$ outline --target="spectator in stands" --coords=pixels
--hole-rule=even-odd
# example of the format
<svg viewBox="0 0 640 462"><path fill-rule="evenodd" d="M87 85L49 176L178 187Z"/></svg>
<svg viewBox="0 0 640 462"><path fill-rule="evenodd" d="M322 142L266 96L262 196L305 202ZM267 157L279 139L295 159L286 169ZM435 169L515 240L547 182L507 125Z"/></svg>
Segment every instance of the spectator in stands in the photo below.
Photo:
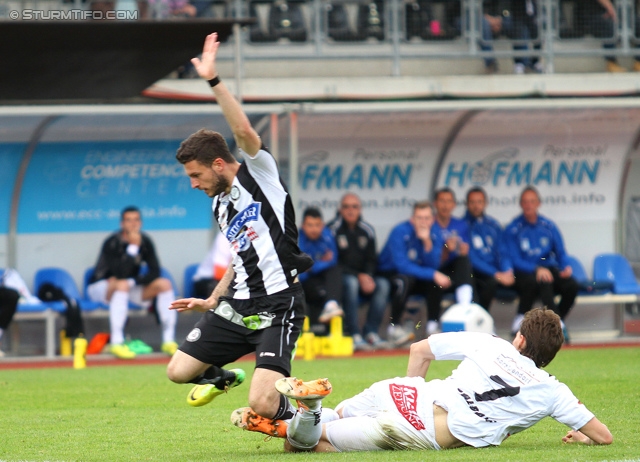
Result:
<svg viewBox="0 0 640 462"><path fill-rule="evenodd" d="M148 3L147 16L153 19L186 18L194 18L197 14L197 8L187 0L149 0Z"/></svg>
<svg viewBox="0 0 640 462"><path fill-rule="evenodd" d="M473 280L471 264L469 257L469 247L470 239L469 230L466 220L451 216L456 206L455 194L450 188L446 187L436 190L434 204L436 212L432 233L438 236L442 246L442 257L439 271L449 277L452 283L450 288L455 290L456 303L467 304L473 300ZM435 317L431 316L427 324L427 331L429 335L436 332L439 327ZM446 288L436 287L433 292L439 292L438 297L441 299Z"/></svg>
<svg viewBox="0 0 640 462"><path fill-rule="evenodd" d="M194 297L205 299L210 296L218 283L222 278L230 265L232 258L229 241L226 238L223 233L218 233L211 248L203 260L198 267L193 277L194 283Z"/></svg>
<svg viewBox="0 0 640 462"><path fill-rule="evenodd" d="M303 287L307 304L307 311L312 329L323 334L327 329L323 326L317 326L317 323L326 324L334 317L343 315L344 313L339 303L342 299L342 273L338 263L338 254L335 239L329 228L325 226L320 210L314 207L308 207L303 213L303 219L299 235L299 249L310 256L314 262L313 266L299 276Z"/></svg>
<svg viewBox="0 0 640 462"><path fill-rule="evenodd" d="M170 281L160 276L160 264L151 238L141 231L142 223L140 209L131 205L121 211L121 229L115 232L104 241L93 275L87 290L91 300L109 304L111 353L122 359L130 359L136 356L130 345L125 344L124 329L127 318L129 299L138 304L144 301L150 301L156 297L156 308L162 327L162 351L170 355L176 352L175 332L177 313L168 309L175 298L174 290ZM144 266L147 271L140 271Z"/></svg>
<svg viewBox="0 0 640 462"><path fill-rule="evenodd" d="M618 20L616 8L611 0L582 0L575 3L575 23L579 34L590 34L597 38L605 39L603 46L604 49L615 49L617 40L614 33ZM617 58L613 55L605 56L607 72L618 73L626 72L625 68L618 64ZM634 71L640 71L640 62L636 61L634 67Z"/></svg>
<svg viewBox="0 0 640 462"><path fill-rule="evenodd" d="M388 279L376 274L377 262L377 252L375 232L373 227L362 219L361 213L362 207L360 199L356 194L348 192L341 199L338 215L328 226L334 234L337 245L338 261L342 271L343 285L343 308L345 312L346 332L353 337L355 349L360 350L373 348L384 348L389 345L380 339L378 333L382 319L389 297L390 283ZM370 300L370 304L365 325L361 333L358 314L360 303L360 297Z"/></svg>
<svg viewBox="0 0 640 462"><path fill-rule="evenodd" d="M379 271L390 279L392 285L391 308L391 322L388 329L388 340L398 346L413 340L416 334L407 331L401 325L402 316L408 296L414 294L425 296L427 303L428 325L438 324L443 289L451 287L451 278L439 271L444 244L439 234L433 230L434 214L430 201L419 201L414 204L411 218L393 228L379 257Z"/></svg>
<svg viewBox="0 0 640 462"><path fill-rule="evenodd" d="M486 192L480 187L473 187L467 193L466 200L467 210L465 218L469 226L470 236L469 258L471 262L476 292L476 302L488 311L499 286L512 286L515 282L513 270L506 245L503 238L503 231L501 225L493 218L486 215L487 197Z"/></svg>
<svg viewBox="0 0 640 462"><path fill-rule="evenodd" d="M0 277L0 340L1 340L4 332L10 324L17 309L18 303L20 296L18 291L5 285L5 276L7 275L7 271L3 271ZM0 357L4 357L4 352L0 349Z"/></svg>
<svg viewBox="0 0 640 462"><path fill-rule="evenodd" d="M537 0L510 0L502 10L502 27L506 35L511 39L516 41L513 46L514 50L519 51L528 50L529 46L527 42L534 41L534 49L539 50L541 45L538 39L538 11ZM525 72L542 73L544 69L538 57L530 57L527 56L514 58L514 74L524 74Z"/></svg>
<svg viewBox="0 0 640 462"><path fill-rule="evenodd" d="M480 49L485 52L493 52L493 47L492 40L503 34L504 34L503 27L503 0L482 0L482 11L479 19L481 38L478 42ZM484 58L485 68L485 73L490 75L498 73L498 62L493 56ZM455 21L455 25L459 35L462 31L462 21L459 10Z"/></svg>
<svg viewBox="0 0 640 462"><path fill-rule="evenodd" d="M503 33L502 26L502 9L500 8L501 0L483 0L482 7L482 20L481 24L482 28L482 40L478 43L482 51L493 51L493 47L491 41ZM484 57L485 67L486 74L495 74L498 70L497 60L493 57Z"/></svg>
<svg viewBox="0 0 640 462"><path fill-rule="evenodd" d="M523 213L512 221L506 228L504 234L514 268L515 288L520 296L518 310L512 326L512 334L517 333L525 314L531 309L536 298L541 298L544 305L558 314L562 321L562 326L566 336L564 320L572 307L578 291L578 284L572 276L572 268L569 263L560 231L552 221L537 213L541 202L538 191L532 186L528 186L521 192L520 205ZM561 301L556 305L553 297L558 293Z"/></svg>

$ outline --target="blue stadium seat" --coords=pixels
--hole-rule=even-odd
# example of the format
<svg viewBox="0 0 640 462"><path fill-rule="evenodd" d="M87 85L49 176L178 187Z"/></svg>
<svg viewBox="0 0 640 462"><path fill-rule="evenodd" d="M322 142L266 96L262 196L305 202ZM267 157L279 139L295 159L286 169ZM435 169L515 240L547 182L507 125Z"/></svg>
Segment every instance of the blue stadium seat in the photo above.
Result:
<svg viewBox="0 0 640 462"><path fill-rule="evenodd" d="M615 294L640 294L640 287L631 266L627 260L623 255L615 253L606 253L597 255L594 260L594 281L599 282L605 281L611 283Z"/></svg>
<svg viewBox="0 0 640 462"><path fill-rule="evenodd" d="M36 294L44 283L49 283L60 288L69 298L76 300L81 310L86 311L93 310L104 307L100 303L92 301L82 296L79 291L75 282L72 277L65 269L53 267L39 269L36 273L34 279L34 287Z"/></svg>
<svg viewBox="0 0 640 462"><path fill-rule="evenodd" d="M569 255L567 257L572 270L572 277L578 282L579 288L578 295L592 295L602 293L611 292L613 289L613 283L609 281L596 281L589 278L583 265L576 257Z"/></svg>
<svg viewBox="0 0 640 462"><path fill-rule="evenodd" d="M30 313L43 312L50 308L57 312L63 312L66 310L66 306L63 302L57 301L39 301L38 303L24 302L18 304L17 311L19 313ZM0 276L4 275L5 269L0 267Z"/></svg>
<svg viewBox="0 0 640 462"><path fill-rule="evenodd" d="M183 293L184 297L187 298L194 297L194 284L193 277L195 274L199 265L197 264L191 264L186 267L184 273L184 279L183 284L184 288Z"/></svg>

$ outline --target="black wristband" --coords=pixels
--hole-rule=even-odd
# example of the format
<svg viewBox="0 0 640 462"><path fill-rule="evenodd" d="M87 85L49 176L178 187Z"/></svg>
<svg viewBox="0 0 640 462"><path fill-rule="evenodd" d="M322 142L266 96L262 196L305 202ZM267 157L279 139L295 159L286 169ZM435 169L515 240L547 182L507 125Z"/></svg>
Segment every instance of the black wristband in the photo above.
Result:
<svg viewBox="0 0 640 462"><path fill-rule="evenodd" d="M207 81L212 88L219 84L221 81L219 77L220 76L215 76L215 77Z"/></svg>

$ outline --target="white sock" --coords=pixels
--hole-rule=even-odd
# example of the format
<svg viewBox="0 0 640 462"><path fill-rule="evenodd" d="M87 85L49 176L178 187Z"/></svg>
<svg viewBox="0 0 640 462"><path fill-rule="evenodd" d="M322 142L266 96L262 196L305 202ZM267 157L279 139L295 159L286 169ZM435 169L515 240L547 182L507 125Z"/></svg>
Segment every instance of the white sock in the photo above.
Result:
<svg viewBox="0 0 640 462"><path fill-rule="evenodd" d="M112 296L109 305L110 330L111 330L110 342L112 345L124 343L124 327L127 319L128 311L128 302L129 296L128 292L122 291L115 291Z"/></svg>
<svg viewBox="0 0 640 462"><path fill-rule="evenodd" d="M458 287L455 292L457 303L462 304L470 304L473 298L473 291L471 285L465 284Z"/></svg>
<svg viewBox="0 0 640 462"><path fill-rule="evenodd" d="M175 342L175 329L177 321L177 311L169 309L170 304L176 299L173 290L169 290L157 294L156 307L162 326L162 333L163 343L171 342Z"/></svg>
<svg viewBox="0 0 640 462"><path fill-rule="evenodd" d="M287 433L287 438L290 444L295 448L305 450L314 448L318 443L322 434L322 424L321 417L322 415L321 400L317 400L316 409L307 409L300 407L297 413L291 420L288 426ZM304 401L308 405L312 403Z"/></svg>

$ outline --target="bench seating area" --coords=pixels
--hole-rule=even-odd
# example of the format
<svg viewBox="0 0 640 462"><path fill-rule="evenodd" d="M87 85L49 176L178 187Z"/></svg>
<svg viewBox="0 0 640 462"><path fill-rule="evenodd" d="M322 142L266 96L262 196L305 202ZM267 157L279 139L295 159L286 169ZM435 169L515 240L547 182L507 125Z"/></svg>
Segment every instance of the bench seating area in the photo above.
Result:
<svg viewBox="0 0 640 462"><path fill-rule="evenodd" d="M614 253L596 255L593 265L593 279L588 279L586 272L577 259L572 259L573 274L580 284L581 289L575 303L574 310L583 305L612 305L616 307L614 325L620 336L624 333L624 311L627 304L640 303L640 287L631 266L624 256ZM84 276L82 294L69 273L61 268L43 268L36 273L34 280L34 292L37 293L40 286L45 282L49 282L63 289L66 295L77 300L85 318L108 318L108 306L88 300L86 289L93 269L88 269ZM15 324L24 321L43 321L45 325L45 356L49 358L56 357L56 321L59 316L64 315L65 303L56 301L37 304L20 304L14 318ZM197 265L189 265L184 271L184 291L178 291L174 279L166 268L162 268L161 275L171 280L176 294L183 294L190 297L193 293L193 283L192 278ZM149 304L140 306L130 303L130 316L147 315ZM499 294L498 299L507 303L517 302L517 295L514 291L508 290ZM421 301L416 298L409 301L413 305ZM20 341L14 332L13 341ZM450 305L451 300L445 300L445 304Z"/></svg>
<svg viewBox="0 0 640 462"><path fill-rule="evenodd" d="M39 270L35 273L33 288L35 294L44 283L50 283L62 289L68 297L76 300L82 312L83 318L109 318L108 306L102 303L91 301L85 292L93 271L92 267L85 271L83 282L83 289L82 294L69 272L63 268L55 267L47 267ZM66 305L61 301L45 301L38 303L19 304L10 327L12 331L12 342L19 343L20 339L19 329L12 326L22 321L39 321L44 322L44 349L46 358L54 358L56 354L57 337L56 324L58 318L65 315ZM147 315L151 301L143 305L129 304L129 316L142 316ZM167 269L161 268L161 276L171 280L176 294L180 294L173 278Z"/></svg>

